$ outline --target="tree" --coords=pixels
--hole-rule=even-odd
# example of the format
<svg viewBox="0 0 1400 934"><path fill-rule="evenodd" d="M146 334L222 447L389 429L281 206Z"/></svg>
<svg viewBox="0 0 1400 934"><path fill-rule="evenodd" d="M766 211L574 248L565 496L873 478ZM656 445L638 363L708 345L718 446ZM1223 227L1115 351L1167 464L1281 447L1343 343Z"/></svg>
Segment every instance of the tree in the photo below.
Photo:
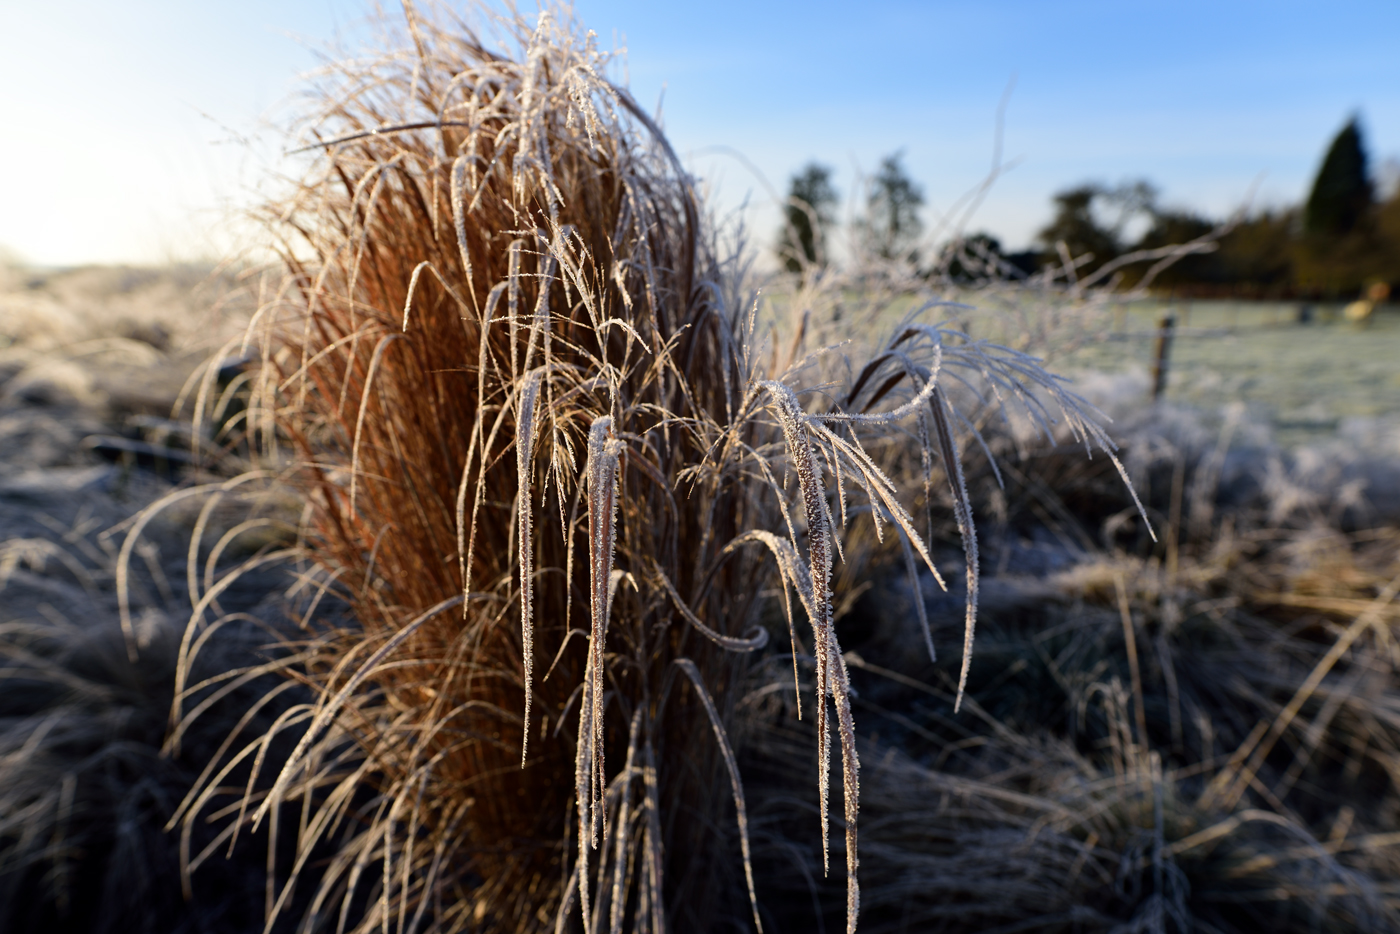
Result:
<svg viewBox="0 0 1400 934"><path fill-rule="evenodd" d="M1295 243L1298 224L1297 208L1278 211L1266 211L1243 220L1222 238L1217 259L1222 269L1223 281L1256 294L1280 293L1289 288L1295 278Z"/></svg>
<svg viewBox="0 0 1400 934"><path fill-rule="evenodd" d="M1031 275L1036 271L1036 255L1034 251L1007 253L998 238L988 232L978 232L951 240L943 245L933 273L943 273L952 283L964 284L985 280L1018 279Z"/></svg>
<svg viewBox="0 0 1400 934"><path fill-rule="evenodd" d="M1344 236L1352 231L1373 205L1374 191L1368 172L1368 161L1357 119L1353 117L1333 140L1320 168L1304 210L1304 229L1309 234L1331 237Z"/></svg>
<svg viewBox="0 0 1400 934"><path fill-rule="evenodd" d="M1151 225L1138 241L1132 245L1131 250L1150 250L1184 244L1209 234L1219 226L1216 222L1189 210L1155 209L1151 210ZM1190 283L1217 283L1224 280L1224 272L1218 252L1193 254L1182 257L1157 275L1153 281L1157 287L1167 287ZM1135 284L1155 261L1149 261L1127 272L1126 283Z"/></svg>
<svg viewBox="0 0 1400 934"><path fill-rule="evenodd" d="M814 161L807 164L802 171L791 177L784 222L776 252L789 272L799 272L806 264L822 264L825 259L825 230L834 223L832 211L837 201L836 191L831 183L832 169Z"/></svg>
<svg viewBox="0 0 1400 934"><path fill-rule="evenodd" d="M1050 259L1058 260L1058 244L1064 243L1071 257L1091 254L1094 260L1100 263L1118 254L1119 246L1111 231L1102 227L1093 216L1093 202L1105 192L1101 185L1085 184L1054 194L1055 213L1051 222L1037 234L1037 238L1045 247Z"/></svg>
<svg viewBox="0 0 1400 934"><path fill-rule="evenodd" d="M908 176L902 164L902 150L884 158L877 173L871 180L866 214L860 223L860 234L867 250L886 259L903 259L916 264L918 259L917 245L922 233L922 222L917 212L924 202L923 189Z"/></svg>
<svg viewBox="0 0 1400 934"><path fill-rule="evenodd" d="M1123 240L1128 224L1142 216L1156 217L1156 187L1144 180L1123 183L1113 189L1094 183L1086 183L1057 193L1053 199L1056 206L1055 215L1051 222L1038 233L1038 240L1044 244L1048 261L1058 261L1058 243L1064 242L1072 258L1092 254L1093 262L1080 269L1081 274L1118 256L1124 249Z"/></svg>

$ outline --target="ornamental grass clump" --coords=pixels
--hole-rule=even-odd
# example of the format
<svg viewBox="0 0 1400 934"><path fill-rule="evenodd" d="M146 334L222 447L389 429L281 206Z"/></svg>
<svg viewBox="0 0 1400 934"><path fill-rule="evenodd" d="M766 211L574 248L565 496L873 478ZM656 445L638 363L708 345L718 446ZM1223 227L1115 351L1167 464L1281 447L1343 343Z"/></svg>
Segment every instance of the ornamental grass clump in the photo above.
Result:
<svg viewBox="0 0 1400 934"><path fill-rule="evenodd" d="M904 590L893 568L842 625L856 699L862 760L861 931L980 931L1024 928L1051 931L1393 931L1400 925L1400 836L1392 831L1398 800L1393 767L1400 743L1395 644L1400 543L1394 517L1359 498L1340 463L1285 462L1263 469L1279 452L1230 446L1230 425L1217 439L1180 416L1172 426L1160 411L1126 436L1127 464L1164 541L1155 546L1122 523L1136 508L1106 464L1087 472L1075 450L1047 451L1007 469L1007 499L983 539L987 568L978 647L961 718L949 717L959 681L955 659L928 665L907 650L919 631L909 601L929 598L939 643L950 635L954 599ZM792 785L790 761L816 755L815 742L792 721L790 695L769 691L741 725L759 890L785 930L833 929L842 893L820 874L821 852L799 832L818 805L816 792ZM989 472L968 458L969 487L980 504L997 488Z"/></svg>
<svg viewBox="0 0 1400 934"><path fill-rule="evenodd" d="M1017 403L1041 427L1060 419L1084 444L1110 448L1089 407L1025 356L910 317L845 386L820 378L800 335L783 354L761 341L760 304L704 213L690 179L655 122L605 74L609 59L559 11L486 19L505 51L495 51L460 20L421 17L408 3L399 47L327 68L304 130L312 165L289 197L270 211L288 276L255 325L274 334L248 425L274 425L259 436L294 453L313 583L350 606L348 623L304 615L306 674L320 701L290 714L241 755L261 767L258 747L283 732L296 746L278 773L248 779L247 819L259 825L301 801L296 862L279 880L271 914L283 912L299 884L319 887L303 922L307 930L699 930L764 924L752 868L744 786L730 738L741 696L776 652L789 653L799 715L816 721L822 857L828 872L832 710L840 762L847 931L857 928L859 770L849 677L833 623L833 565L859 568L871 537L898 537L911 575L937 572L927 539L908 509L946 477L966 555L968 594L963 679L976 615L977 546L954 430L973 426L956 400ZM918 481L905 484L870 452L871 437L920 451ZM341 840L329 864L309 865L319 841Z"/></svg>

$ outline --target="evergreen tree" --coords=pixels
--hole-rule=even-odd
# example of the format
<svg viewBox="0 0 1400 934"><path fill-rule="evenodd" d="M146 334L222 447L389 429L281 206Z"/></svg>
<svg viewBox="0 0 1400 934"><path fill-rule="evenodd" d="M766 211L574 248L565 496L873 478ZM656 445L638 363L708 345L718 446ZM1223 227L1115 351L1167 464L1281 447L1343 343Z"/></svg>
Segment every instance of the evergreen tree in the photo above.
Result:
<svg viewBox="0 0 1400 934"><path fill-rule="evenodd" d="M811 162L791 178L785 216L785 223L780 235L777 252L786 269L791 272L799 272L805 264L820 263L825 260L825 231L834 221L832 212L837 200L836 192L831 182L832 169L816 162Z"/></svg>
<svg viewBox="0 0 1400 934"><path fill-rule="evenodd" d="M1332 237L1343 236L1352 231L1372 206L1375 194L1368 173L1367 158L1357 120L1354 116L1334 139L1320 168L1304 210L1304 228L1307 233Z"/></svg>
<svg viewBox="0 0 1400 934"><path fill-rule="evenodd" d="M924 202L923 189L908 176L902 164L902 152L896 152L882 160L880 168L871 181L866 214L860 225L860 230L866 249L886 259L900 258L914 263L918 261L917 245L922 233L922 222L917 212Z"/></svg>

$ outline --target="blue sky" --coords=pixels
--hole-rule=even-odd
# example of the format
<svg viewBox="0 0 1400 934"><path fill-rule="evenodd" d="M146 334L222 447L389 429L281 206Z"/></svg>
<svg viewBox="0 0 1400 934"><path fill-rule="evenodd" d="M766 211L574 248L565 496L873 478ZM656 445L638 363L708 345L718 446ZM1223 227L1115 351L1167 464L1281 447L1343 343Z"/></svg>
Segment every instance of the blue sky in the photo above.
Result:
<svg viewBox="0 0 1400 934"><path fill-rule="evenodd" d="M998 103L1014 78L1005 114L1004 157L1018 164L995 185L970 226L992 231L1012 246L1026 245L1049 216L1051 193L1078 181L1149 177L1169 203L1223 215L1253 193L1254 204L1292 203L1303 196L1328 141L1351 113L1360 112L1375 165L1400 154L1400 3L1098 2L771 2L643 3L632 0L578 0L577 16L608 44L626 42L628 76L637 98L652 107L664 90L664 122L677 148L731 206L750 196L756 235L766 240L776 215L763 186L727 148L743 154L775 188L811 157L832 166L843 195L857 191L856 175L898 148L927 193L930 223L984 176L990 164ZM256 184L279 160L280 140L258 121L287 101L297 73L316 63L311 48L336 34L362 35L363 0L255 0L224 4L140 0L123 3L7 3L0 13L0 172L8 182L0 200L0 244L37 263L148 262L222 252L249 236L226 216L256 196Z"/></svg>

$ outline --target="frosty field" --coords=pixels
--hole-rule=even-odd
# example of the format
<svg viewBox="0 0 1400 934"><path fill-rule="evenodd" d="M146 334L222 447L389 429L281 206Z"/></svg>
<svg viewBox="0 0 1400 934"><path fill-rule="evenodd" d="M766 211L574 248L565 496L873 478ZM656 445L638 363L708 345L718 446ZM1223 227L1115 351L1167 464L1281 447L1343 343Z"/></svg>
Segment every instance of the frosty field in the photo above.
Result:
<svg viewBox="0 0 1400 934"><path fill-rule="evenodd" d="M1148 393L1157 322L1166 311L1174 312L1178 323L1170 351L1166 400L1212 413L1233 402L1244 403L1252 420L1273 426L1276 441L1286 446L1321 440L1336 432L1359 441L1371 441L1376 432L1400 420L1400 311L1382 306L1364 328L1342 321L1339 306L1314 305L1312 323L1298 323L1299 303L1149 301L1116 307L1112 329L1105 339L1076 351L1060 364L1070 370L1128 374L1136 379L1143 397Z"/></svg>

